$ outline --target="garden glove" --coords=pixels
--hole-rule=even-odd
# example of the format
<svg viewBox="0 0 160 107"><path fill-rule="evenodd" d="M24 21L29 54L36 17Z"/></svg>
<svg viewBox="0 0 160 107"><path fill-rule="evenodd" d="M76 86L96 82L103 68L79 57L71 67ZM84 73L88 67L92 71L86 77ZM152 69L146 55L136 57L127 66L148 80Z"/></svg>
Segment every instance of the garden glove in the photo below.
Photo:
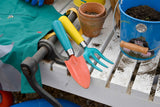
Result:
<svg viewBox="0 0 160 107"><path fill-rule="evenodd" d="M31 0L31 3L33 5L39 4L38 5L38 6L42 6L44 2L44 0ZM29 2L30 0L26 0L24 1Z"/></svg>

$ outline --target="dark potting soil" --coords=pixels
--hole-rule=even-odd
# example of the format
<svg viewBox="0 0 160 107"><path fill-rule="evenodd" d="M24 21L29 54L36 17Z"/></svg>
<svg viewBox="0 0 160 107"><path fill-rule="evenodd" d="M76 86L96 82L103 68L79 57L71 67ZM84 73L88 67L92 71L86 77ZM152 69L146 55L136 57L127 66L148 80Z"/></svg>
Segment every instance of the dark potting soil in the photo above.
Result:
<svg viewBox="0 0 160 107"><path fill-rule="evenodd" d="M126 14L127 14L135 18L148 21L160 21L160 12L156 11L155 9L150 7L146 5L142 5L144 6L139 6L130 8L126 10Z"/></svg>
<svg viewBox="0 0 160 107"><path fill-rule="evenodd" d="M92 15L96 15L98 13L94 12L90 12L86 11L85 14Z"/></svg>

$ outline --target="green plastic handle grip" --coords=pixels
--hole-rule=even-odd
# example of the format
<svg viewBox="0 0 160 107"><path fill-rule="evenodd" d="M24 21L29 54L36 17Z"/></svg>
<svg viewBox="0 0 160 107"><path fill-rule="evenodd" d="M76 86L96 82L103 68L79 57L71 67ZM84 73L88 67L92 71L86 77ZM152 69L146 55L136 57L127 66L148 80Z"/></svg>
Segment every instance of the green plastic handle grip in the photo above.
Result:
<svg viewBox="0 0 160 107"><path fill-rule="evenodd" d="M58 39L62 45L65 51L69 50L67 49L72 49L72 46L70 42L66 32L65 33L65 28L64 30L62 23L58 20L54 20L56 21L53 21L52 27L54 31L55 32Z"/></svg>

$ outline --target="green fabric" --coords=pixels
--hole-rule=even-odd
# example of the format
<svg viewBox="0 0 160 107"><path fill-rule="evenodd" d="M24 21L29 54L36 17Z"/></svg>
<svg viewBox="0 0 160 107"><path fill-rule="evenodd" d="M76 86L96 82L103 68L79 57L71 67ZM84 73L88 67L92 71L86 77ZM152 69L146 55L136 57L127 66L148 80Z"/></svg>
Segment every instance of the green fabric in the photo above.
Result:
<svg viewBox="0 0 160 107"><path fill-rule="evenodd" d="M32 88L30 86L22 72L20 66L21 62L27 57L31 57L35 54L37 50L37 46L38 42L45 34L52 29L51 25L53 21L58 19L61 15L55 10L53 6L49 5L45 5L41 7L35 6L30 5L30 3L26 3L25 0L1 0L0 3L0 45L8 45L13 44L13 48L11 52L1 58L0 58L3 62L4 63L9 64L13 66L19 71L21 72L21 92L24 93L29 93L34 92ZM36 78L39 83L41 83L40 73L38 69L38 71L36 74Z"/></svg>

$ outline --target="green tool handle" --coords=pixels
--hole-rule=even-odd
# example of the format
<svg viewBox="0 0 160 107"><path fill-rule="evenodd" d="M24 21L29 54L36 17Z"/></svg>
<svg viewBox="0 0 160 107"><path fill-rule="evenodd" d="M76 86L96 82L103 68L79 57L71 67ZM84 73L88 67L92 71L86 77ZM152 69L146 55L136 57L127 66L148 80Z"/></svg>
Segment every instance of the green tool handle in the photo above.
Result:
<svg viewBox="0 0 160 107"><path fill-rule="evenodd" d="M58 20L54 21L53 22L52 27L54 31L55 32L58 39L62 45L65 51L69 51L67 50L72 49L72 46L67 35L67 33L66 33L64 28L63 27L62 23Z"/></svg>

